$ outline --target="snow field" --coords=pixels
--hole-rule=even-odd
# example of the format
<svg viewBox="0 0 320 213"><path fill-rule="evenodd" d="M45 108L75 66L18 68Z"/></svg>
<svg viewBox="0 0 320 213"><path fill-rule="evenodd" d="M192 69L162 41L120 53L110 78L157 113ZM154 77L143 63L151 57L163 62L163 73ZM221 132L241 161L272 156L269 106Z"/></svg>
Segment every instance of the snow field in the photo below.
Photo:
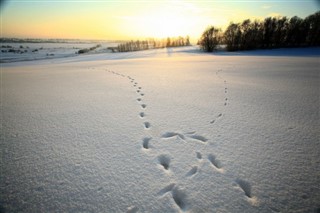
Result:
<svg viewBox="0 0 320 213"><path fill-rule="evenodd" d="M219 56L180 51L172 52L145 51L141 53L107 55L90 56L11 65L2 68L2 104L3 130L1 134L1 206L8 211L19 211L38 212L43 211L112 212L317 212L319 196L319 92L318 57L231 56Z"/></svg>
<svg viewBox="0 0 320 213"><path fill-rule="evenodd" d="M221 163L214 154L208 154L203 158L201 152L186 153L188 144L196 143L200 147L203 145L207 145L208 139L201 135L196 134L195 130L190 132L183 133L175 132L166 132L155 140L151 137L144 137L142 141L142 147L143 151L152 156L154 156L148 152L155 151L152 149L160 149L164 154L160 154L154 159L154 163L158 164L157 168L161 169L168 175L170 184L159 191L160 199L171 197L175 204L173 207L179 207L179 211L188 211L191 207L192 201L188 199L188 195L184 192L183 188L190 188L190 183L185 183L199 173L199 175L204 172L201 167L209 167L210 171L211 169L222 174L225 173ZM250 182L237 178L235 180L232 174L228 174L220 177L230 181L232 187L237 188L244 193L247 200L250 204L254 206L258 204L257 198L252 195ZM139 113L140 118L144 120L146 119L145 112L148 104L142 104L145 93L143 93L142 89L132 76L127 76L131 83L134 89L138 88L136 91L138 96L137 100L141 108L142 112ZM217 70L215 74L218 79L222 82L224 95L223 102L223 106L226 107L228 102L227 93L227 81L222 78L219 74L222 70ZM143 122L144 129L146 130L148 135L157 135L160 130L153 130L153 134L148 132L152 128L150 122ZM223 113L219 113L209 122L212 124L222 117ZM107 70L108 72L117 76L125 78L126 76L117 72ZM134 208L129 208L129 212L140 209L134 205ZM171 166L171 161L178 161L176 166ZM179 187L176 183L172 183L172 181L181 182L182 187ZM190 160L192 161L196 160L195 165L189 164ZM157 141L162 140L162 147ZM205 207L208 212L211 207ZM196 148L191 145L196 150L201 148ZM200 209L194 209L195 211L199 211ZM200 149L206 149L204 146ZM179 156L172 157L177 154ZM188 172L185 171L189 168ZM182 152L184 156L181 156Z"/></svg>

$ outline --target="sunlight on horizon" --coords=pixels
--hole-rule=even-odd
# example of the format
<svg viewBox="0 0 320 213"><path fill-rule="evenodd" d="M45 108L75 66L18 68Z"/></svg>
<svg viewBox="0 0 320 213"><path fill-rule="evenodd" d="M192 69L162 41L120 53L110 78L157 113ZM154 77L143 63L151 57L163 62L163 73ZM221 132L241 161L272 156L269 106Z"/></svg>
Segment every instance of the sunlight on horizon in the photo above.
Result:
<svg viewBox="0 0 320 213"><path fill-rule="evenodd" d="M209 19L204 16L207 14L200 14L204 11L193 5L189 4L176 3L169 5L161 4L155 5L150 9L141 13L130 16L119 16L118 18L126 21L124 29L130 29L131 34L136 37L151 37L162 38L169 37L184 36L189 35L195 37L200 35L204 29L203 26L211 25ZM221 25L227 24L227 20L219 21L222 19L214 18L211 20L211 24ZM182 7L185 10L181 10Z"/></svg>
<svg viewBox="0 0 320 213"><path fill-rule="evenodd" d="M238 1L164 1L119 2L115 1L95 1L91 2L79 1L27 1L17 1L11 0L1 7L1 37L60 38L91 39L135 39L155 37L156 38L161 38L190 35L191 40L197 40L207 26L213 25L224 29L231 22L237 22L248 18L257 19L262 19L270 15L282 15L291 16L296 15L305 16L317 11L316 1L310 1L290 3L289 7L284 3L274 1L266 2L250 2L250 4L245 4Z"/></svg>

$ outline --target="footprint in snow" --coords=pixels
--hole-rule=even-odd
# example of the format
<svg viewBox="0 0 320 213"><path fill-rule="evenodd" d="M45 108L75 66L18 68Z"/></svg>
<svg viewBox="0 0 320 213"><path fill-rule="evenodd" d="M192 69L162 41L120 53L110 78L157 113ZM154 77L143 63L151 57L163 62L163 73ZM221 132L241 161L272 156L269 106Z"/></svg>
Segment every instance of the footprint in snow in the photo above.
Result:
<svg viewBox="0 0 320 213"><path fill-rule="evenodd" d="M196 156L198 160L201 160L202 158L202 154L200 152L196 152Z"/></svg>
<svg viewBox="0 0 320 213"><path fill-rule="evenodd" d="M221 112L218 116L217 115L215 120L214 118L210 123L212 124L216 122L216 118L217 120L218 119L222 117L222 113Z"/></svg>
<svg viewBox="0 0 320 213"><path fill-rule="evenodd" d="M251 184L248 182L244 180L238 178L238 179L235 180L235 181L242 190L244 192L245 196L249 197L247 198L252 198L251 189Z"/></svg>
<svg viewBox="0 0 320 213"><path fill-rule="evenodd" d="M145 113L144 112L140 112L139 114L140 118L144 118L145 117Z"/></svg>
<svg viewBox="0 0 320 213"><path fill-rule="evenodd" d="M187 135L187 137L188 137L201 142L204 143L208 141L208 139L200 135L193 134L191 135Z"/></svg>
<svg viewBox="0 0 320 213"><path fill-rule="evenodd" d="M174 132L167 132L165 133L161 136L161 137L165 139L174 137L178 137L183 140L186 138L182 135L182 134Z"/></svg>
<svg viewBox="0 0 320 213"><path fill-rule="evenodd" d="M143 142L142 145L144 149L149 149L149 143L152 138L150 137L145 137L147 138L143 138Z"/></svg>
<svg viewBox="0 0 320 213"><path fill-rule="evenodd" d="M162 155L158 156L158 161L161 166L166 170L169 170L170 162L171 161L169 156L167 155Z"/></svg>
<svg viewBox="0 0 320 213"><path fill-rule="evenodd" d="M168 193L170 193L176 205L183 211L187 210L189 205L187 201L185 192L178 188L176 184L171 184L159 191L158 195L162 196ZM205 143L209 140L203 136L195 134L197 132L190 132L182 134L175 132L166 132L160 137L163 139L169 139L174 137L179 138L184 141L197 141L203 143ZM236 179L235 183L244 193L251 203L255 204L255 200L251 192L251 187L250 183L241 179ZM171 158L167 155L162 154L157 157L158 162L161 167L167 172L170 168ZM223 173L222 163L217 159L215 155L209 154L207 159L216 170ZM194 165L186 174L186 178L191 178L199 173L199 165ZM151 137L145 137L142 141L142 149L146 150L150 149L150 145ZM136 92L143 96L145 95L141 91L142 87L137 87L138 83L134 81L134 79L129 76L127 76L129 80L133 83L133 86L137 88ZM139 211L139 208L132 206L127 209L127 213L134 213ZM203 158L201 152L196 152L196 158L201 162ZM143 122L145 129L149 129L152 125L148 122ZM214 120L209 123L213 123L219 118L223 116L221 112ZM144 111L139 113L140 119L145 117ZM125 78L125 76L118 73L112 71L113 74L120 75ZM147 105L142 103L140 106L145 109ZM226 96L224 105L227 105L228 98ZM142 101L141 98L137 98L138 103ZM228 88L225 86L225 93L227 93ZM219 75L220 70L215 74ZM227 80L224 80L225 85Z"/></svg>
<svg viewBox="0 0 320 213"><path fill-rule="evenodd" d="M175 183L170 184L161 190L160 191L157 195L164 196L169 193L171 194L172 198L177 206L178 206L180 210L185 211L187 211L189 207L189 203L188 202L186 193L177 186Z"/></svg>
<svg viewBox="0 0 320 213"><path fill-rule="evenodd" d="M182 134L181 133L173 132L167 132L165 133L161 136L161 138L166 139L170 138L177 137L185 141L188 141L188 139L193 139L191 140L197 141L203 143L205 143L209 140L203 136L195 134L195 132Z"/></svg>
<svg viewBox="0 0 320 213"><path fill-rule="evenodd" d="M221 162L217 159L215 155L211 154L210 155L209 153L208 158L209 161L216 170L222 173L224 172L222 166Z"/></svg>
<svg viewBox="0 0 320 213"><path fill-rule="evenodd" d="M198 171L198 166L193 166L186 175L187 177L191 177L195 175Z"/></svg>
<svg viewBox="0 0 320 213"><path fill-rule="evenodd" d="M144 122L144 125L145 129L149 129L151 126L152 125L148 122Z"/></svg>
<svg viewBox="0 0 320 213"><path fill-rule="evenodd" d="M162 196L169 192L171 192L174 187L175 187L175 183L172 183L170 184L164 188L160 190L157 194L160 196Z"/></svg>

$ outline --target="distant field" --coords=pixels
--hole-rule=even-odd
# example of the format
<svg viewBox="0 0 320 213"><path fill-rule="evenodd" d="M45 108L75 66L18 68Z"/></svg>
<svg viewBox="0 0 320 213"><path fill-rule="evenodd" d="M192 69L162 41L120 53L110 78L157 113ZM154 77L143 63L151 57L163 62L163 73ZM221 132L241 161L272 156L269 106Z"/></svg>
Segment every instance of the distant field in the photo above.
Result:
<svg viewBox="0 0 320 213"><path fill-rule="evenodd" d="M112 52L106 48L115 46L119 43L111 42L104 42L106 41L100 42L79 41L67 42L38 42L16 42L12 43L12 42L1 43L0 48L1 55L0 58L0 62L7 62L22 61L55 58L68 57L77 55L79 50L84 49L88 49L97 45L102 45L90 53Z"/></svg>

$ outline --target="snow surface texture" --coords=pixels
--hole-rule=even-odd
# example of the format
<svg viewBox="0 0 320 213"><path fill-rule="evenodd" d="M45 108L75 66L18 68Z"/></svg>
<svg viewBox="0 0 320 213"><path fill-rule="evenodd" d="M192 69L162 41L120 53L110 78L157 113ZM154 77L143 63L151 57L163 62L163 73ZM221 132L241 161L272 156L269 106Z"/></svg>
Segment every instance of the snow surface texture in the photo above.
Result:
<svg viewBox="0 0 320 213"><path fill-rule="evenodd" d="M91 55L71 58L1 64L1 150L0 199L1 211L10 212L191 212L319 212L320 187L319 96L319 56L304 57L303 51L294 56L272 56L272 49L267 55L223 55L201 54L187 47L173 50L152 50L143 52Z"/></svg>

